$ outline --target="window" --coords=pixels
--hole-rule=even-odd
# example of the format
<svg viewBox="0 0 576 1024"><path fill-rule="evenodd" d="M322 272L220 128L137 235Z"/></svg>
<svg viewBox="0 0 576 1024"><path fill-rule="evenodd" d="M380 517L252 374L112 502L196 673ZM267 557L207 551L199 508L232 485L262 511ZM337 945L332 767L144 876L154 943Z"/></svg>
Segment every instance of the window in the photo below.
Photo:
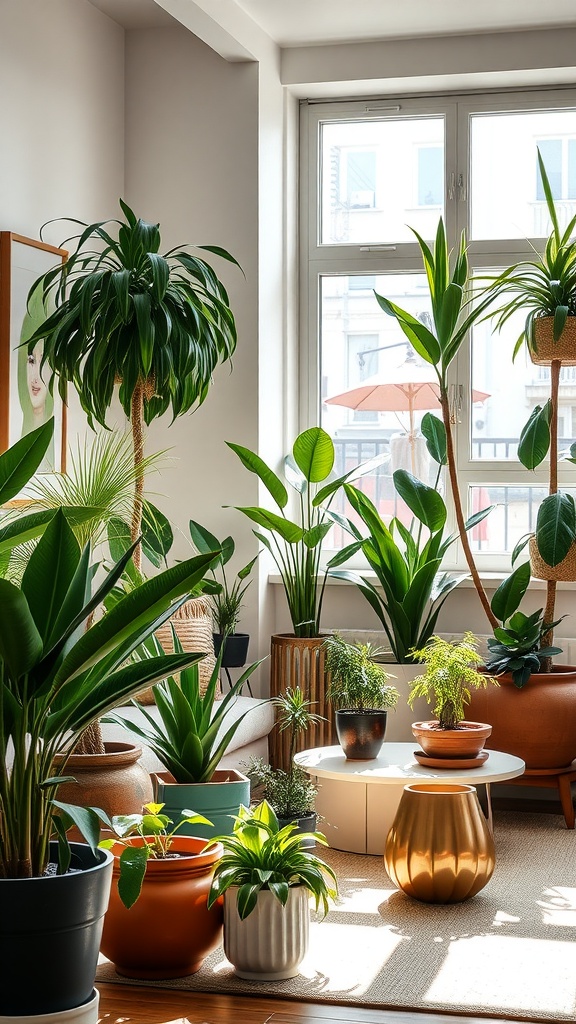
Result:
<svg viewBox="0 0 576 1024"><path fill-rule="evenodd" d="M302 287L310 342L303 356L303 393L309 397L304 419L322 424L334 438L341 467L385 451L390 460L368 487L379 496L381 514L394 514L395 500L390 478L395 458L410 459L408 467L425 480L431 480L431 468L417 431L424 411L423 399L415 403L404 397L356 408L349 392L375 376L396 388L405 380L427 384L429 411L439 412L433 389L433 372L413 351L394 320L382 313L373 291L387 296L426 322L430 314L427 284L414 231L431 243L442 215L452 248L465 230L473 273L495 272L515 261L533 258L534 246L549 233L550 226L537 168L537 148L545 160L564 225L576 214L576 89L553 93L398 100L394 102L302 104L304 143L302 236L305 240ZM548 396L549 370L534 366L522 353L512 366L511 355L521 326L511 321L497 334L488 320L478 325L453 366L452 384L459 477L470 514L490 503L498 509L473 532L472 541L484 569L509 568L509 555L519 537L533 526L547 477L546 466L528 474L516 458L519 434L532 409ZM559 432L563 448L576 440L576 370L562 369ZM571 465L560 466L563 487L573 483Z"/></svg>

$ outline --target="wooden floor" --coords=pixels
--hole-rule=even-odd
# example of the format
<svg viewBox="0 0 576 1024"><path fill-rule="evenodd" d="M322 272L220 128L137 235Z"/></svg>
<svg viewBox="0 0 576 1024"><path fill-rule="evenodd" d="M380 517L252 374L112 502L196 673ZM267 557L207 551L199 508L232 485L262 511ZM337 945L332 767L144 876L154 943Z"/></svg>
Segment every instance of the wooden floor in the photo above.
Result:
<svg viewBox="0 0 576 1024"><path fill-rule="evenodd" d="M327 1003L318 1004L259 997L178 992L145 987L103 983L97 985L100 995L100 1024L263 1024L268 1021L272 1024L309 1024L322 1021L355 1022L359 1024L487 1024L487 1019L470 1016L459 1016L445 1013L429 1014L398 1009L387 1011L351 1006L339 1006ZM492 1024L509 1024L509 1019L489 1018Z"/></svg>

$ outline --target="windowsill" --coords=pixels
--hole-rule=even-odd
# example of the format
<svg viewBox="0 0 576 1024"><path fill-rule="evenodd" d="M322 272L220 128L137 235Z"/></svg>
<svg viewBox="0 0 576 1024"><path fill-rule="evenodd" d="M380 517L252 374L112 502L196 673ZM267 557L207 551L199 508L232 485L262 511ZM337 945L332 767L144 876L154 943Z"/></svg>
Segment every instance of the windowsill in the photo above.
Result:
<svg viewBox="0 0 576 1024"><path fill-rule="evenodd" d="M511 573L487 572L482 571L478 574L487 591L496 589ZM347 587L356 585L350 581L327 577L327 586L342 586ZM538 579L531 578L530 589L546 591L546 581ZM376 574L369 570L358 569L350 571L356 571L378 586ZM576 583L559 581L556 588L560 591L571 591L576 589ZM274 585L282 584L281 576L275 572L268 575L268 582ZM474 588L474 584L470 576L458 583L458 588ZM456 574L464 570L447 570L447 572Z"/></svg>

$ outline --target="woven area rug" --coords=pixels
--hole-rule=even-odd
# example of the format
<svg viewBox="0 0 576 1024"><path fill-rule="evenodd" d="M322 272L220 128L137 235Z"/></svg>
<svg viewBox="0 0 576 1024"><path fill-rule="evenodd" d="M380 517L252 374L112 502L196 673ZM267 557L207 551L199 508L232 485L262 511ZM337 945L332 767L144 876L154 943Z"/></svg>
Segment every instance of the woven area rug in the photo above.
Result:
<svg viewBox="0 0 576 1024"><path fill-rule="evenodd" d="M387 877L382 858L327 850L323 855L333 866L339 879L340 901L323 922L312 921L310 949L297 978L288 981L256 983L237 980L221 949L209 956L199 973L186 978L149 984L178 990L251 994L387 1008L399 1007L430 1012L446 1011L479 1016L506 1016L521 1020L576 1021L576 833L566 830L561 816L506 812L495 815L496 869L488 886L470 901L452 906L423 905L398 892ZM99 966L98 981L138 984L119 977L109 962Z"/></svg>

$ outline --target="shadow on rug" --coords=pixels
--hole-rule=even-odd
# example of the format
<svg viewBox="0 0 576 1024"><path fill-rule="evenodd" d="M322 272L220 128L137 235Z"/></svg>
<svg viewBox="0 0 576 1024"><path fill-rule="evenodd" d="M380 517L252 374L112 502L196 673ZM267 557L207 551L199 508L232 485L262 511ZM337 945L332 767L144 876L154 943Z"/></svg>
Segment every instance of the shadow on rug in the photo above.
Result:
<svg viewBox="0 0 576 1024"><path fill-rule="evenodd" d="M97 981L152 985L177 990L268 995L293 999L358 1004L382 1009L400 1007L431 1012L443 1010L473 1015L506 1016L537 1020L576 1021L576 833L566 830L561 816L505 812L495 815L496 867L491 881L481 893L465 903L447 906L419 904L394 888L379 857L349 854L330 849L323 854L339 878L340 900L324 921L312 921L309 952L297 978L281 982L248 982L237 979L221 948L211 955L197 974L177 980L139 983L120 978L108 961L99 967Z"/></svg>

